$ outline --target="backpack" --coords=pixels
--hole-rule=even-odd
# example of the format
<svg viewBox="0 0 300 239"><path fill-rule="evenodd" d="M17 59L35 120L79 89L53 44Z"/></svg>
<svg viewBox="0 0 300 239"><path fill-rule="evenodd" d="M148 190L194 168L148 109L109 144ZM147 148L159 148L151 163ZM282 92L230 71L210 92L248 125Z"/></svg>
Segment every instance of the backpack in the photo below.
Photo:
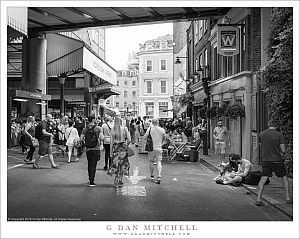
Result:
<svg viewBox="0 0 300 239"><path fill-rule="evenodd" d="M43 136L42 127L42 123L40 123L36 126L35 131L35 138L39 140L41 140Z"/></svg>
<svg viewBox="0 0 300 239"><path fill-rule="evenodd" d="M94 128L96 127L95 124L92 128L88 128L85 134L85 146L88 148L92 148L96 147L98 142L98 138L96 132L95 133Z"/></svg>

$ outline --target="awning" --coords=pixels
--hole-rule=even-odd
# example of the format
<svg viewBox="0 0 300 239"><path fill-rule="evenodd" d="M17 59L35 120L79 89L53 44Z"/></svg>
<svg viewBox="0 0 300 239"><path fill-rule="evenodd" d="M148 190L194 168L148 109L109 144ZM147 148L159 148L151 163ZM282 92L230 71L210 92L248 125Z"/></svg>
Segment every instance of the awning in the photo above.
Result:
<svg viewBox="0 0 300 239"><path fill-rule="evenodd" d="M182 106L177 114L177 117L181 117L181 114L185 112L186 112L187 108L187 105L183 106Z"/></svg>
<svg viewBox="0 0 300 239"><path fill-rule="evenodd" d="M116 116L118 112L113 109L110 108L106 106L101 104L100 106L104 108L104 114L106 114L112 116Z"/></svg>
<svg viewBox="0 0 300 239"><path fill-rule="evenodd" d="M75 73L80 70L86 70L98 77L111 84L116 85L117 73L112 67L92 52L85 46L84 42L71 38L65 36L60 34L46 34L47 44L47 74L50 76L58 76L62 74L70 74Z"/></svg>
<svg viewBox="0 0 300 239"><path fill-rule="evenodd" d="M89 87L89 91L90 93L94 93L100 96L97 98L101 98L100 97L105 99L111 96L112 95L120 95L121 92L114 86L113 85L108 83L105 83L98 86L93 87Z"/></svg>
<svg viewBox="0 0 300 239"><path fill-rule="evenodd" d="M42 94L40 93L27 91L19 90L12 90L11 95L13 98L26 99L38 100L49 101L51 100L51 95Z"/></svg>

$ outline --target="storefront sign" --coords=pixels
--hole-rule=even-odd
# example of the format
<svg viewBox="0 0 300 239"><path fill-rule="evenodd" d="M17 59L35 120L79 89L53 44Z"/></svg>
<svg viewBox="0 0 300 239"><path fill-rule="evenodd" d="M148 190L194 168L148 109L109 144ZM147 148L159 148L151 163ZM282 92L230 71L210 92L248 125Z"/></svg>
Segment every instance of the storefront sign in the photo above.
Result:
<svg viewBox="0 0 300 239"><path fill-rule="evenodd" d="M89 88L89 92L94 92L102 90L109 89L113 88L113 85L109 83L105 83L98 86L90 87Z"/></svg>
<svg viewBox="0 0 300 239"><path fill-rule="evenodd" d="M218 44L217 51L218 49L218 54L225 56L233 56L239 54L239 40L240 42L239 35L239 28L234 26L219 26L218 29Z"/></svg>
<svg viewBox="0 0 300 239"><path fill-rule="evenodd" d="M49 95L32 92L19 90L15 90L12 92L12 96L17 98L32 99L43 100L50 101L51 100L51 96Z"/></svg>
<svg viewBox="0 0 300 239"><path fill-rule="evenodd" d="M83 51L83 68L84 68L100 78L114 85L116 85L117 74L116 71L107 64L97 57L86 48L84 46Z"/></svg>

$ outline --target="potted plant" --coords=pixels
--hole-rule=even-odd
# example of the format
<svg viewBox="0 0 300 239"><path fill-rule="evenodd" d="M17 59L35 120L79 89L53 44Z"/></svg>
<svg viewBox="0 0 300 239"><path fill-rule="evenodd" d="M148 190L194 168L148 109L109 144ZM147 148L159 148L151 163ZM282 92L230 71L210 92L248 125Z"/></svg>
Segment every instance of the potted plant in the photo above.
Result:
<svg viewBox="0 0 300 239"><path fill-rule="evenodd" d="M228 106L228 107L225 113L226 116L232 119L237 119L239 117L244 117L245 115L245 106L240 104L235 104Z"/></svg>

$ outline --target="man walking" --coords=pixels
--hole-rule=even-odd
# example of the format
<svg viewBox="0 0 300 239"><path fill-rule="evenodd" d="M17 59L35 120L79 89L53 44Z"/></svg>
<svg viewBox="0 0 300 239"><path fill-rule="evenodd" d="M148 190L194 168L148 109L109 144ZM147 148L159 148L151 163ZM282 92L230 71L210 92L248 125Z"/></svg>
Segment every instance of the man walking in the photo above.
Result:
<svg viewBox="0 0 300 239"><path fill-rule="evenodd" d="M161 178L162 168L162 163L161 165L162 157L162 143L164 139L165 135L165 131L163 128L159 127L159 123L158 119L153 119L152 122L152 126L150 126L147 130L145 136L144 134L144 139L147 139L148 135L150 134L152 138L153 144L153 151L148 152L149 164L150 173L150 177L153 181L154 177L154 167L155 163L157 165L158 175L156 182L158 184L160 184L162 177Z"/></svg>
<svg viewBox="0 0 300 239"><path fill-rule="evenodd" d="M229 139L229 135L228 131L226 127L223 127L223 123L222 120L219 120L218 123L213 132L213 136L215 139L215 153L218 154L219 154L219 160L220 162L218 166L219 167L226 163L225 162L226 144L227 140L228 141L228 145L230 145Z"/></svg>
<svg viewBox="0 0 300 239"><path fill-rule="evenodd" d="M81 136L81 141L84 138L88 163L89 186L92 187L96 186L94 181L95 177L97 163L100 159L100 135L102 131L100 127L96 125L96 120L94 115L90 115L88 118L88 122L86 127L83 130Z"/></svg>
<svg viewBox="0 0 300 239"><path fill-rule="evenodd" d="M51 123L53 119L51 114L47 114L46 117L46 121L41 122L36 128L36 137L39 141L39 148L38 153L39 157L36 159L34 165L33 163L33 168L39 169L40 167L38 163L41 157L44 157L47 153L50 163L51 163L51 167L57 169L58 165L54 163L53 153L52 152L53 136L52 132Z"/></svg>
<svg viewBox="0 0 300 239"><path fill-rule="evenodd" d="M261 196L263 192L264 186L269 177L272 177L272 173L274 172L276 176L282 178L284 190L285 190L285 195L286 203L288 204L292 203L289 193L289 184L288 180L285 166L283 162L282 157L285 152L285 147L284 138L282 134L276 130L276 122L271 119L268 123L269 128L260 133L259 138L259 142L261 147L262 153L262 176L260 181L258 185L258 195L256 205L259 206L264 206L264 204L261 200Z"/></svg>

